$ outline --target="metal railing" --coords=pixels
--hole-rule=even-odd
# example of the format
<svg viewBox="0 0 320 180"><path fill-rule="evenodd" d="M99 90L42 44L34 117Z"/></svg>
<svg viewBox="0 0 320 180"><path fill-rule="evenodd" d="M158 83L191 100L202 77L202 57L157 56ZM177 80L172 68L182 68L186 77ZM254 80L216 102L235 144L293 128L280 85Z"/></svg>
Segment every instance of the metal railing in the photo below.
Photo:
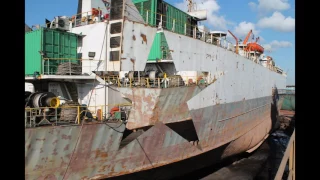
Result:
<svg viewBox="0 0 320 180"><path fill-rule="evenodd" d="M104 121L123 120L122 114L125 113L127 116L130 111L131 104L121 104L94 106L63 106L55 108L56 107L45 107L33 108L25 107L25 128L36 127L42 125L57 125L76 124L80 124L82 120L87 119L98 121ZM107 107L117 107L120 109L112 112L106 112ZM127 117L124 118L127 119Z"/></svg>
<svg viewBox="0 0 320 180"><path fill-rule="evenodd" d="M85 25L98 23L108 21L109 19L110 18L105 18L104 16L99 10L105 9L107 8L97 8L98 11L98 15L93 15L96 14L92 12L95 12L91 10L91 11L84 12L77 14L74 15L70 17L68 15L69 20L72 25L71 27L73 28L83 26ZM38 28L42 27L46 27L50 25L51 23L52 22L48 22L48 23L40 25ZM35 25L34 27L36 27Z"/></svg>
<svg viewBox="0 0 320 180"><path fill-rule="evenodd" d="M275 177L275 180L282 180L282 177L284 173L284 171L288 161L289 161L289 174L287 179L290 180L295 180L295 129L292 134L290 139L283 157L278 169L277 173Z"/></svg>
<svg viewBox="0 0 320 180"><path fill-rule="evenodd" d="M278 94L284 95L295 94L295 90L287 89L278 89Z"/></svg>
<svg viewBox="0 0 320 180"><path fill-rule="evenodd" d="M91 73L92 71L96 71L99 69L97 68L102 68L101 64L104 60L83 59L62 58L43 58L42 63L42 74L47 75L80 75L84 73Z"/></svg>
<svg viewBox="0 0 320 180"><path fill-rule="evenodd" d="M157 88L168 88L172 87L189 86L204 85L208 85L214 82L217 79L211 79L207 77L201 76L184 76L176 75L174 76L158 78L139 77L129 78L130 77L119 78L119 76L107 76L102 78L109 84L113 84L119 87L131 87L129 88L136 87Z"/></svg>

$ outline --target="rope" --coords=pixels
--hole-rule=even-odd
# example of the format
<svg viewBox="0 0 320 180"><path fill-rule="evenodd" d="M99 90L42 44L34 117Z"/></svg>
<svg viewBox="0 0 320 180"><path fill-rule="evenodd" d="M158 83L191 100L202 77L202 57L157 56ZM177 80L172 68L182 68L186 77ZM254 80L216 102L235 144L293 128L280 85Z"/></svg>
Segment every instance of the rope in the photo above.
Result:
<svg viewBox="0 0 320 180"><path fill-rule="evenodd" d="M70 160L68 163L68 165L62 179L64 179L67 172L69 168L73 157L76 149L78 145L80 137L81 137L82 129L83 129L84 119L81 124L81 129L80 127L79 135L78 135L76 143L71 155ZM93 84L92 83L92 88L88 104L87 106L89 107L90 105L91 100L95 85L96 79L95 77ZM100 57L99 59L101 58L102 52L103 47L106 33L107 29L108 28L106 28L103 41L101 49ZM86 111L84 116L86 116L88 111ZM114 130L116 129L111 128ZM98 65L97 69L99 67ZM92 74L91 72L90 76ZM80 118L79 116L78 118Z"/></svg>

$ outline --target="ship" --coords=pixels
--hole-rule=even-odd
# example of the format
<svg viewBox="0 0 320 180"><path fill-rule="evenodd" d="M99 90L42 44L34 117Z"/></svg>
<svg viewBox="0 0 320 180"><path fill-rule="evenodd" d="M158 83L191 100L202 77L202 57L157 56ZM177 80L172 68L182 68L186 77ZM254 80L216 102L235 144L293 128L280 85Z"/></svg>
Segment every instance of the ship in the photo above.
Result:
<svg viewBox="0 0 320 180"><path fill-rule="evenodd" d="M51 20L46 20L44 27L32 26L25 34L25 179L96 179L119 178L138 173L146 172L145 179L169 179L179 173L187 173L244 152L252 152L260 146L275 126L275 121L281 102L277 93L279 89L285 89L287 76L281 69L276 67L272 57L264 55L256 41L239 44L237 36L235 45L227 40L227 32L210 29L198 23L207 19L207 11L195 9L191 0L185 12L162 0L79 0L77 15L70 17L60 15ZM135 179L144 179L140 176Z"/></svg>

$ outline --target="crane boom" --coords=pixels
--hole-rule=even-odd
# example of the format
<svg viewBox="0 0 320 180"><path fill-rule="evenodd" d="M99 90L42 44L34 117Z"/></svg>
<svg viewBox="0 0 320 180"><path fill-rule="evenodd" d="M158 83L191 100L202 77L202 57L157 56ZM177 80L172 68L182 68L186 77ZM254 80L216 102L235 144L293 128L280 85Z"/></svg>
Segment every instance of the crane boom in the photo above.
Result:
<svg viewBox="0 0 320 180"><path fill-rule="evenodd" d="M243 44L246 44L252 32L252 30L250 30L245 39L243 42Z"/></svg>
<svg viewBox="0 0 320 180"><path fill-rule="evenodd" d="M236 41L236 52L238 55L238 38L229 30L227 31L233 36Z"/></svg>

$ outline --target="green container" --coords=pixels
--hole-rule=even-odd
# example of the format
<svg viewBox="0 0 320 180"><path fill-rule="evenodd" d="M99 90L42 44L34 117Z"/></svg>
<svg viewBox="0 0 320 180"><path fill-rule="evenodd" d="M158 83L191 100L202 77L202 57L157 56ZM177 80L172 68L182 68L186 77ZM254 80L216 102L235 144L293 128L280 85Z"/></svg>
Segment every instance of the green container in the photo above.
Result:
<svg viewBox="0 0 320 180"><path fill-rule="evenodd" d="M140 14L143 18L145 22L146 21L148 20L148 24L151 26L156 26L156 19L157 5L157 1L159 0L132 0L132 1L135 5L137 9L140 13Z"/></svg>
<svg viewBox="0 0 320 180"><path fill-rule="evenodd" d="M133 2L143 18L149 25L154 27L158 25L156 22L157 18L160 22L161 17L160 13L159 14L158 8L161 9L162 8L157 6L159 5L161 1L166 7L166 11L162 13L161 14L163 15L162 19L164 23L163 27L171 32L174 24L175 30L174 28L174 32L181 34L185 34L185 25L188 30L187 34L191 35L190 31L192 22L193 22L195 26L196 24L197 23L192 21L194 18L181 10L168 3L164 1L156 0L133 0Z"/></svg>
<svg viewBox="0 0 320 180"><path fill-rule="evenodd" d="M189 26L190 23L188 23L188 18L191 19L192 19L192 17L186 13L171 5L167 3L164 3L167 5L166 20L166 29L171 31L173 27L173 20L175 20L174 27L175 27L174 32L181 34L184 34L185 32L185 24Z"/></svg>
<svg viewBox="0 0 320 180"><path fill-rule="evenodd" d="M163 32L158 32L155 37L151 48L149 53L148 60L149 61L156 61L158 58L158 60L167 59L167 57L169 50L167 42L165 36Z"/></svg>
<svg viewBox="0 0 320 180"><path fill-rule="evenodd" d="M42 63L42 58L39 51L45 52L47 58L62 59L64 58L73 59L72 62L74 63L78 63L80 62L74 59L77 59L77 43L78 37L76 34L50 29L45 28L41 28L37 30L25 33L25 76L33 75L35 71L39 72L41 74L56 74L57 66L61 63L65 62L69 62L69 60L55 60L43 61L46 63Z"/></svg>

